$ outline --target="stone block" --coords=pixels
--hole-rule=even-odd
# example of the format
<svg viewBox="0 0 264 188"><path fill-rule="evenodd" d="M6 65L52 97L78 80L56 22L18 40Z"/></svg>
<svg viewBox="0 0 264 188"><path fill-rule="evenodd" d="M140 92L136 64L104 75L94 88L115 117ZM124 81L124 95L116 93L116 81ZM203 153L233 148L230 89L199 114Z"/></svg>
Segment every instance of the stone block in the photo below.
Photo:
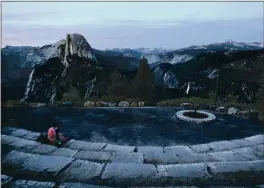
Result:
<svg viewBox="0 0 264 188"><path fill-rule="evenodd" d="M144 157L144 161L145 163L160 164L174 164L179 163L180 160L179 159L174 153L162 153L158 152L156 153L152 153L148 152L150 153L145 153L143 157Z"/></svg>
<svg viewBox="0 0 264 188"><path fill-rule="evenodd" d="M4 186L10 185L8 184L14 179L12 177L1 174L1 184L2 188Z"/></svg>
<svg viewBox="0 0 264 188"><path fill-rule="evenodd" d="M254 185L263 184L264 182L264 163L261 159L257 161L252 161L230 162L224 162L208 163L207 165L212 176L211 177L210 181L221 185L221 184L225 183L225 185Z"/></svg>
<svg viewBox="0 0 264 188"><path fill-rule="evenodd" d="M143 163L144 160L143 155L142 153L113 153L110 158L109 160L113 162L130 163Z"/></svg>
<svg viewBox="0 0 264 188"><path fill-rule="evenodd" d="M63 172L61 176L61 180L65 182L72 182L89 183L94 179L99 177L103 169L104 164L93 162L82 160L76 160Z"/></svg>
<svg viewBox="0 0 264 188"><path fill-rule="evenodd" d="M42 144L32 150L32 153L43 154L49 154L53 152L57 149L57 147L45 144Z"/></svg>
<svg viewBox="0 0 264 188"><path fill-rule="evenodd" d="M13 182L11 186L13 188L53 188L55 187L55 183L53 182L42 182L34 181L22 180L18 180L14 182Z"/></svg>
<svg viewBox="0 0 264 188"><path fill-rule="evenodd" d="M22 137L30 133L30 131L23 129L18 129L10 133L11 136Z"/></svg>
<svg viewBox="0 0 264 188"><path fill-rule="evenodd" d="M181 154L183 155L184 154L194 153L193 152L188 146L169 146L171 147L166 147L164 148L164 152L166 153L170 152L176 154L176 155L178 154L182 155Z"/></svg>
<svg viewBox="0 0 264 188"><path fill-rule="evenodd" d="M254 143L255 144L264 144L264 135L258 134L260 135L257 135L245 138L245 139L250 141Z"/></svg>
<svg viewBox="0 0 264 188"><path fill-rule="evenodd" d="M74 157L74 158L79 159L85 160L96 161L108 161L111 155L111 153L109 152L92 151L91 151L78 151Z"/></svg>
<svg viewBox="0 0 264 188"><path fill-rule="evenodd" d="M207 166L203 163L195 163L191 164L185 164L165 165L158 165L157 168L159 175L158 175L160 180L159 183L163 185L178 185L184 185L189 184L187 185L193 184L195 185L200 183L201 182L202 182L210 177L209 173L207 171Z"/></svg>
<svg viewBox="0 0 264 188"><path fill-rule="evenodd" d="M62 170L66 165L70 164L73 160L72 158L57 156L47 156L30 154L22 152L12 151L6 155L2 163L4 170L8 170L13 169L9 172L21 176L26 177L30 176L32 178L41 179L43 178L48 179L51 181L55 180L56 175L57 176L58 172Z"/></svg>
<svg viewBox="0 0 264 188"><path fill-rule="evenodd" d="M1 130L2 134L10 135L10 133L17 130L18 128L11 127L7 126L4 127L3 126Z"/></svg>
<svg viewBox="0 0 264 188"><path fill-rule="evenodd" d="M192 150L194 150L196 152L211 152L215 151L215 152L219 151L230 150L235 148L239 148L240 147L239 145L234 143L230 141L219 141L217 142L213 142L206 144L202 144L190 146Z"/></svg>
<svg viewBox="0 0 264 188"><path fill-rule="evenodd" d="M237 139L233 140L229 140L232 142L239 145L239 146L243 147L255 145L255 143L249 140L245 139Z"/></svg>
<svg viewBox="0 0 264 188"><path fill-rule="evenodd" d="M127 146L119 145L107 144L107 145L103 150L103 151L118 152L123 153L127 153L134 152L134 151L136 147L134 146Z"/></svg>
<svg viewBox="0 0 264 188"><path fill-rule="evenodd" d="M29 132L29 134L23 136L23 138L35 141L37 141L41 134L36 132Z"/></svg>
<svg viewBox="0 0 264 188"><path fill-rule="evenodd" d="M79 151L77 150L73 150L66 148L60 148L56 149L54 152L50 153L50 155L61 156L68 157L72 157Z"/></svg>
<svg viewBox="0 0 264 188"><path fill-rule="evenodd" d="M94 185L79 183L64 183L60 185L59 188L110 188L112 187L104 186Z"/></svg>
<svg viewBox="0 0 264 188"><path fill-rule="evenodd" d="M221 152L217 152L207 153L211 156L219 160L220 161L226 162L231 161L244 161L248 160L247 158L243 157L243 156L236 153L232 151L223 151Z"/></svg>
<svg viewBox="0 0 264 188"><path fill-rule="evenodd" d="M153 146L141 146L137 147L137 152L145 154L148 153L163 153L163 147Z"/></svg>
<svg viewBox="0 0 264 188"><path fill-rule="evenodd" d="M82 141L78 141L78 140L73 142L68 146L67 147L74 150L100 150L107 144L103 143L97 143Z"/></svg>
<svg viewBox="0 0 264 188"><path fill-rule="evenodd" d="M153 184L152 181L154 177L157 173L155 166L151 164L130 163L108 163L105 168L103 172L101 177L103 181L108 183L114 186L126 186L124 187L136 185L138 186L143 185Z"/></svg>

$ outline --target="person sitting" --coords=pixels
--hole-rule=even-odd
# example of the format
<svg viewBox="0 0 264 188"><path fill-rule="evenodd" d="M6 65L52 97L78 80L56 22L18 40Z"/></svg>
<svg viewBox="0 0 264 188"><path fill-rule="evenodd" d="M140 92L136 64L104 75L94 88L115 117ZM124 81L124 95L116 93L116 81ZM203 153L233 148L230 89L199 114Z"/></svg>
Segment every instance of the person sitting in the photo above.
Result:
<svg viewBox="0 0 264 188"><path fill-rule="evenodd" d="M63 143L61 142L65 142L69 139L66 137L65 138L61 132L60 134L60 130L59 125L57 122L55 122L52 127L49 128L48 133L48 137L47 135L49 142L50 140L51 144L60 145Z"/></svg>

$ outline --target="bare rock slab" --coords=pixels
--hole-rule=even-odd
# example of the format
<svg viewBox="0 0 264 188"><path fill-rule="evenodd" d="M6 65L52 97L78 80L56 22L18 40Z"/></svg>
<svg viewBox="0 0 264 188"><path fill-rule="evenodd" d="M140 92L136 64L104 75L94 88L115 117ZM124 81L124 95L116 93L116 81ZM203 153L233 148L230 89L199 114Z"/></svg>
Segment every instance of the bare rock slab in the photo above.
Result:
<svg viewBox="0 0 264 188"><path fill-rule="evenodd" d="M158 165L157 167L159 174L160 179L159 183L163 184L162 185L166 184L171 185L181 185L192 184L196 185L198 183L203 182L210 177L209 173L207 171L207 166L203 163L195 163L191 164L186 164L166 165Z"/></svg>
<svg viewBox="0 0 264 188"><path fill-rule="evenodd" d="M11 186L13 188L53 188L55 187L55 183L53 182L44 182L32 181L22 180L18 180L14 182L13 182Z"/></svg>
<svg viewBox="0 0 264 188"><path fill-rule="evenodd" d="M60 148L56 149L54 152L50 153L50 155L61 156L68 157L72 157L79 151L77 150L73 150L66 148Z"/></svg>
<svg viewBox="0 0 264 188"><path fill-rule="evenodd" d="M94 179L98 179L103 169L104 165L104 164L93 162L82 160L76 160L64 171L61 177L61 179L65 182L74 182L89 183L93 182Z"/></svg>
<svg viewBox="0 0 264 188"><path fill-rule="evenodd" d="M114 162L129 163L143 163L144 160L143 155L142 153L113 153L110 158L110 161Z"/></svg>
<svg viewBox="0 0 264 188"><path fill-rule="evenodd" d="M57 156L47 156L30 154L21 152L13 151L6 155L2 163L4 167L5 170L11 170L10 172L15 174L15 175L19 174L18 175L27 177L29 176L33 177L37 179L42 177L46 178L50 180L54 180L59 171L63 169L66 165L70 164L73 160L72 158Z"/></svg>
<svg viewBox="0 0 264 188"><path fill-rule="evenodd" d="M107 151L114 152L127 153L134 152L134 151L136 147L134 146L127 146L119 145L107 144L107 146L102 150Z"/></svg>
<svg viewBox="0 0 264 188"><path fill-rule="evenodd" d="M92 151L91 151L78 151L74 157L74 158L79 159L85 160L96 161L108 161L111 155L111 153L109 152Z"/></svg>
<svg viewBox="0 0 264 188"><path fill-rule="evenodd" d="M135 185L139 186L140 185L153 184L153 182L152 181L157 172L155 166L151 164L128 163L108 163L105 168L101 177L103 181L116 186L131 186Z"/></svg>
<svg viewBox="0 0 264 188"><path fill-rule="evenodd" d="M223 162L209 163L208 166L209 170L212 174L211 181L215 183L220 183L224 183L230 185L253 185L264 184L264 161L260 160L256 160L258 161L253 161L231 162Z"/></svg>

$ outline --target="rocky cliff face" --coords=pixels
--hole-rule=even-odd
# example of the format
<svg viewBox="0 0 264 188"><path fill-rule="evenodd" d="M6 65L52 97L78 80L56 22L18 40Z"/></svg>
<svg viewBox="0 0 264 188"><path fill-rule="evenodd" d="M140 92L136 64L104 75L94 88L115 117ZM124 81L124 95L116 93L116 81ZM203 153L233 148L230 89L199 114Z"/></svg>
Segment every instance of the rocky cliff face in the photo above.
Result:
<svg viewBox="0 0 264 188"><path fill-rule="evenodd" d="M97 62L91 47L85 39L84 37L78 34L68 34L66 38L63 43L61 42L59 48L53 52L54 55L50 58L43 64L36 65L29 76L29 77L24 97L20 100L25 101L32 101L55 102L60 96L63 92L62 85L63 80L67 80L69 75L72 75L72 64L78 63L77 67L78 66L85 66L85 64L95 65ZM76 65L73 66L76 67Z"/></svg>
<svg viewBox="0 0 264 188"><path fill-rule="evenodd" d="M154 67L152 70L154 74L156 84L159 85L164 86L168 88L178 88L179 86L179 81L175 73L173 66L170 64L159 64L159 65Z"/></svg>

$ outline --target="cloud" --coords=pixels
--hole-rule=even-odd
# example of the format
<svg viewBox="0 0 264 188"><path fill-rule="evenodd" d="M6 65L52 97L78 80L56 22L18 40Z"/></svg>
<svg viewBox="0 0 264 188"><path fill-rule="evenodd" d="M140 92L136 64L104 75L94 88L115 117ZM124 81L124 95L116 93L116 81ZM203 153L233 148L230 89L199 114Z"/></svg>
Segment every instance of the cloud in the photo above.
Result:
<svg viewBox="0 0 264 188"><path fill-rule="evenodd" d="M215 42L222 42L230 39L238 41L248 42L257 41L263 42L263 17L257 18L233 20L203 21L178 21L170 20L146 21L132 20L114 21L110 24L103 25L93 24L83 24L65 25L57 26L37 24L25 25L16 25L8 23L3 23L3 45L45 45L65 38L66 33L79 33L85 36L85 37L92 47L101 49L119 47L160 47L177 48Z"/></svg>

